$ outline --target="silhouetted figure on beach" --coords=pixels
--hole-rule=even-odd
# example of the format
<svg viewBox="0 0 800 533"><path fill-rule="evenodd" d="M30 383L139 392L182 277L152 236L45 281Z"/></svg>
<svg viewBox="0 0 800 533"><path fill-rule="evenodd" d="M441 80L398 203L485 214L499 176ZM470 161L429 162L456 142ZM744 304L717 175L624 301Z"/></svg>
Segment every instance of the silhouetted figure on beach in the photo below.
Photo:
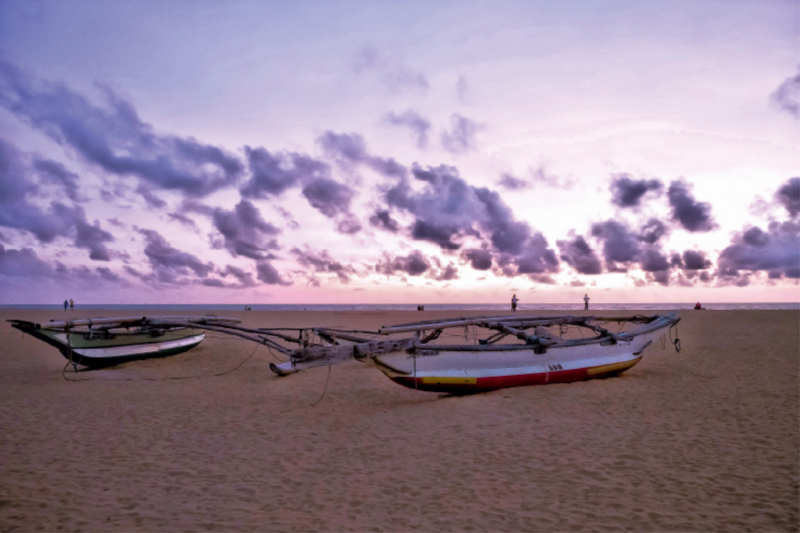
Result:
<svg viewBox="0 0 800 533"><path fill-rule="evenodd" d="M511 302L512 312L515 312L516 310L518 300L515 293L512 297Z"/></svg>
<svg viewBox="0 0 800 533"><path fill-rule="evenodd" d="M700 302L697 302L694 308L696 310L702 310L702 307Z"/></svg>
<svg viewBox="0 0 800 533"><path fill-rule="evenodd" d="M64 308L65 312L67 310L69 305L69 301L67 300L65 300L64 303Z"/></svg>
<svg viewBox="0 0 800 533"><path fill-rule="evenodd" d="M584 299L585 305L584 310L589 310L589 303L590 299L586 293L583 299Z"/></svg>

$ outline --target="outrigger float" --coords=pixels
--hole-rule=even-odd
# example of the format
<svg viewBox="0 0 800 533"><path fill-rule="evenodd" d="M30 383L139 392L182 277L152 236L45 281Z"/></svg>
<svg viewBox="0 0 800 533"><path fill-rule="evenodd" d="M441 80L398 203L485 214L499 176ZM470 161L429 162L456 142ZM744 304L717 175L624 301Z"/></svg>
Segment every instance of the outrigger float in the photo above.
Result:
<svg viewBox="0 0 800 533"><path fill-rule="evenodd" d="M570 382L618 375L637 364L654 341L668 333L681 319L675 315L627 316L521 316L517 315L432 320L382 327L376 332L323 328L246 328L236 319L212 317L167 317L81 320L40 324L12 320L12 326L55 346L73 363L94 367L135 359L168 355L194 347L201 341L206 330L238 336L266 346L288 356L287 362L269 365L276 374L284 376L301 370L349 361L371 359L395 383L418 390L455 393L469 393L515 386ZM465 343L449 344L439 340L463 337ZM298 345L295 349L285 347L285 342ZM677 335L672 344L680 351ZM616 333L606 328L617 325Z"/></svg>

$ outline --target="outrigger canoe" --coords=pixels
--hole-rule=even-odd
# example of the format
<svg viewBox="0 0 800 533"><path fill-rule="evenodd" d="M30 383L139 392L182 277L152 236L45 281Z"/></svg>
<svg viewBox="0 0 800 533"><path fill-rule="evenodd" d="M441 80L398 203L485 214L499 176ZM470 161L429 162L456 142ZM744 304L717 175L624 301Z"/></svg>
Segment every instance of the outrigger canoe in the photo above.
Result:
<svg viewBox="0 0 800 533"><path fill-rule="evenodd" d="M285 376L301 370L349 361L370 359L395 383L418 390L455 393L469 393L515 386L570 382L618 375L636 365L656 339L665 337L681 319L675 315L663 315L617 317L573 316L515 316L457 318L425 321L382 327L377 332L324 328L249 328L239 325L240 320L211 317L167 317L81 320L43 324L14 320L12 326L55 346L74 364L96 367L137 359L165 356L192 348L202 341L206 330L238 336L269 347L287 356L288 361L269 366L278 375ZM463 337L465 342L458 344L439 342L441 336L446 338ZM676 331L675 350L681 351ZM287 347L286 343L299 345L294 349Z"/></svg>
<svg viewBox="0 0 800 533"><path fill-rule="evenodd" d="M630 369L641 360L646 349L681 320L676 315L664 316L655 315L626 317L559 316L549 317L484 317L429 321L384 327L378 331L383 335L414 332L416 337L377 342L323 329L314 330L320 337L335 341L337 345L322 347L310 347L292 351L288 362L270 366L274 372L284 375L303 369L353 358L371 357L383 373L396 383L410 388L427 391L457 393L477 392L515 386L570 382L614 376ZM436 344L436 340L448 328L462 329L475 326L471 344ZM616 323L620 328L615 334L601 324ZM478 338L477 328L491 331L490 337ZM677 336L673 342L677 351L681 349ZM341 347L343 338L350 345ZM572 328L573 335L565 335ZM464 337L470 337L468 328ZM511 343L507 340L523 341Z"/></svg>
<svg viewBox="0 0 800 533"><path fill-rule="evenodd" d="M159 321L137 316L137 318L117 318L83 319L45 323L41 324L19 320L10 320L12 326L56 348L74 365L80 365L92 368L99 368L136 360L169 356L189 350L200 344L205 336L205 331L189 324L181 325L163 324ZM223 319L213 318L211 323L235 321L237 319Z"/></svg>

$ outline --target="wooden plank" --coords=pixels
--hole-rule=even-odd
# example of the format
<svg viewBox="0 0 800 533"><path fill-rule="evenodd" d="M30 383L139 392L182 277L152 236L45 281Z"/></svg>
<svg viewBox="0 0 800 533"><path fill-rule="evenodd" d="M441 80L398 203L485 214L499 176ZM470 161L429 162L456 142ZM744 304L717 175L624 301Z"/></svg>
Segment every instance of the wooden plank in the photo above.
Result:
<svg viewBox="0 0 800 533"><path fill-rule="evenodd" d="M442 329L456 327L475 325L485 327L491 327L490 324L498 324L503 323L529 327L573 323L582 323L588 320L593 320L595 317L571 316L563 316L541 317L532 317L529 319L522 319L519 317L500 317L478 318L462 319L446 321L432 321L424 324L395 326L384 326L379 329L379 333L385 335L396 333L410 332L431 329Z"/></svg>
<svg viewBox="0 0 800 533"><path fill-rule="evenodd" d="M405 350L413 347L418 340L413 338L379 341L350 345L339 345L292 350L290 355L293 366L297 370L339 363L353 358L360 359L382 354Z"/></svg>

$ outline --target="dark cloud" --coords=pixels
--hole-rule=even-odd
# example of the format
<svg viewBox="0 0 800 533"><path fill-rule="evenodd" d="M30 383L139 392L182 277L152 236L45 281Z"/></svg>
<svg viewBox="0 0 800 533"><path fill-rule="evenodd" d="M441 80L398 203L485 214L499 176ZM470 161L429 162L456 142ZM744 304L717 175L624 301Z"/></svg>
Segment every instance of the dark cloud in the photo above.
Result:
<svg viewBox="0 0 800 533"><path fill-rule="evenodd" d="M393 112L389 113L385 116L385 121L392 125L406 127L410 129L415 136L417 147L423 149L427 148L428 140L428 133L431 128L431 123L415 111L409 109L400 114L397 114Z"/></svg>
<svg viewBox="0 0 800 533"><path fill-rule="evenodd" d="M188 282L185 278L180 277L193 274L201 278L206 278L214 269L212 263L204 263L194 255L175 249L157 231L146 229L139 229L140 233L145 237L146 243L144 250L152 268L156 280L163 283L178 284Z"/></svg>
<svg viewBox="0 0 800 533"><path fill-rule="evenodd" d="M258 279L269 285L278 285L287 286L293 283L290 281L284 280L272 264L266 261L259 261L256 266Z"/></svg>
<svg viewBox="0 0 800 533"><path fill-rule="evenodd" d="M18 277L52 277L54 273L53 268L47 263L38 258L37 254L31 248L13 249L7 249L0 243L0 275Z"/></svg>
<svg viewBox="0 0 800 533"><path fill-rule="evenodd" d="M26 157L8 142L0 139L0 226L29 231L42 243L52 242L56 237L74 237L74 246L90 250L90 259L106 261L110 260L110 253L104 244L115 240L110 233L102 229L96 220L92 225L87 221L84 209L80 206L71 207L59 202L52 202L46 212L38 206L29 202L28 197L34 195L39 188L31 180L32 169ZM55 165L45 164L40 172L59 172L63 169Z"/></svg>
<svg viewBox="0 0 800 533"><path fill-rule="evenodd" d="M308 183L302 190L302 194L308 201L310 205L318 210L326 216L332 218L338 215L349 213L350 204L355 192L348 186L330 179L324 178L318 178Z"/></svg>
<svg viewBox="0 0 800 533"><path fill-rule="evenodd" d="M220 274L225 277L233 277L238 281L238 285L242 287L251 287L256 285L252 273L246 271L240 268L228 264L225 269Z"/></svg>
<svg viewBox="0 0 800 533"><path fill-rule="evenodd" d="M441 142L444 149L454 153L460 153L476 149L476 144L475 137L481 126L477 123L470 119L457 114L452 114L450 121L450 130L443 131L441 135Z"/></svg>
<svg viewBox="0 0 800 533"><path fill-rule="evenodd" d="M558 271L558 261L553 251L548 249L546 240L541 234L533 232L527 223L516 220L511 210L503 201L498 193L489 189L472 187L460 177L456 168L442 165L438 167L422 167L416 164L410 170L414 178L424 186L416 191L407 178L401 178L385 192L385 199L391 207L409 212L416 217L411 227L412 238L434 243L446 250L455 250L461 247L465 238L472 237L483 242L492 253L502 255L504 274L510 275Z"/></svg>
<svg viewBox="0 0 800 533"><path fill-rule="evenodd" d="M214 209L212 219L214 225L224 238L224 246L234 257L240 255L254 259L265 259L265 251L279 248L276 240L269 238L280 234L281 230L263 219L259 210L250 201L243 199L230 211L220 208Z"/></svg>
<svg viewBox="0 0 800 533"><path fill-rule="evenodd" d="M263 148L253 148L246 146L245 151L251 177L240 190L243 197L250 198L266 198L271 195L276 196L288 189L318 179L330 179L330 168L328 164L305 155L294 153L271 153Z"/></svg>
<svg viewBox="0 0 800 533"><path fill-rule="evenodd" d="M641 269L646 272L656 272L669 270L671 266L667 258L658 250L651 248L647 248L642 251L642 255L640 263Z"/></svg>
<svg viewBox="0 0 800 533"><path fill-rule="evenodd" d="M194 220L184 215L177 213L169 213L168 216L169 218L178 222L191 229L198 230L197 224L194 221Z"/></svg>
<svg viewBox="0 0 800 533"><path fill-rule="evenodd" d="M59 143L67 146L108 173L121 176L135 176L153 186L161 188L179 190L188 195L202 196L232 185L240 178L244 169L242 162L236 157L215 146L203 144L194 139L157 134L151 126L140 119L133 105L108 89L104 91L104 106L95 105L82 95L59 83L49 83L33 78L7 62L0 62L0 104Z"/></svg>
<svg viewBox="0 0 800 533"><path fill-rule="evenodd" d="M339 233L350 235L354 234L362 230L362 225L356 217L351 214L346 214L342 219L337 222L336 229Z"/></svg>
<svg viewBox="0 0 800 533"><path fill-rule="evenodd" d="M454 250L459 249L461 245L451 240L459 233L459 228L455 226L434 225L422 220L416 220L411 230L412 238L418 240L422 240L434 243L446 250Z"/></svg>
<svg viewBox="0 0 800 533"><path fill-rule="evenodd" d="M647 180L635 180L631 178L629 174L615 174L611 183L612 203L621 207L635 207L639 206L643 197L649 192L660 192L663 187L663 183L657 179Z"/></svg>
<svg viewBox="0 0 800 533"><path fill-rule="evenodd" d="M783 184L779 188L775 195L776 199L786 208L790 216L794 218L800 214L800 177L792 177Z"/></svg>
<svg viewBox="0 0 800 533"><path fill-rule="evenodd" d="M773 105L797 118L800 118L800 66L798 66L798 73L792 77L786 78L771 96L770 99Z"/></svg>
<svg viewBox="0 0 800 533"><path fill-rule="evenodd" d="M741 282L747 274L765 270L771 279L788 278L795 279L800 278L800 224L793 222L771 222L766 232L758 227L750 228L735 236L732 243L720 253L718 264L720 276L729 280L733 278Z"/></svg>
<svg viewBox="0 0 800 533"><path fill-rule="evenodd" d="M399 231L400 227L398 222L392 218L388 210L382 210L378 209L370 218L369 221L371 225L384 229L393 233Z"/></svg>
<svg viewBox="0 0 800 533"><path fill-rule="evenodd" d="M163 200L157 195L152 192L147 184L141 184L137 187L136 192L142 196L148 206L155 209L161 209L167 206L167 203Z"/></svg>
<svg viewBox="0 0 800 533"><path fill-rule="evenodd" d="M497 185L510 190L517 190L526 188L530 186L530 183L527 181L516 177L508 173L503 173L497 183Z"/></svg>
<svg viewBox="0 0 800 533"><path fill-rule="evenodd" d="M202 285L212 287L230 289L237 289L250 288L257 285L251 273L237 267L228 264L225 269L218 273L224 278L234 278L236 281L230 284L222 279L209 277L201 280Z"/></svg>
<svg viewBox="0 0 800 533"><path fill-rule="evenodd" d="M472 268L479 270L489 270L493 264L493 257L490 251L482 249L471 249L466 251L462 254L465 259L470 261Z"/></svg>
<svg viewBox="0 0 800 533"><path fill-rule="evenodd" d="M429 89L429 83L424 74L408 67L401 61L389 58L381 54L373 47L363 47L354 55L353 68L356 74L371 72L375 73L384 86L390 91L397 93L408 88Z"/></svg>
<svg viewBox="0 0 800 533"><path fill-rule="evenodd" d="M347 167L357 164L362 164L384 176L401 178L407 176L408 169L391 158L388 159L370 155L367 150L365 141L361 135L355 133L349 134L340 134L330 131L326 131L317 140L327 156L334 159L340 164Z"/></svg>
<svg viewBox="0 0 800 533"><path fill-rule="evenodd" d="M309 249L301 250L298 248L294 248L290 251L297 259L300 264L311 269L317 273L333 273L337 275L341 283L347 284L350 280L350 276L356 273L355 269L352 266L346 265L332 259L327 250L317 253L314 252Z"/></svg>
<svg viewBox="0 0 800 533"><path fill-rule="evenodd" d="M682 267L686 270L702 270L710 268L713 264L708 260L703 253L691 250L685 250L682 256Z"/></svg>
<svg viewBox="0 0 800 533"><path fill-rule="evenodd" d="M576 236L570 240L556 241L561 255L561 259L571 266L579 273L589 275L594 275L602 273L602 266L600 261L594 250L590 247L583 236Z"/></svg>
<svg viewBox="0 0 800 533"><path fill-rule="evenodd" d="M90 259L95 260L106 261L110 261L110 254L104 243L115 241L113 236L108 232L100 228L99 221L94 221L93 225L87 222L83 208L77 206L71 210L55 203L53 207L65 209L65 213L71 214L76 233L75 239L74 243L76 247L90 250Z"/></svg>
<svg viewBox="0 0 800 533"><path fill-rule="evenodd" d="M607 264L608 270L613 271L618 270L612 266L615 263L627 264L637 260L640 252L640 247L638 238L624 225L614 220L609 220L602 223L596 223L592 225L591 234L603 242L603 257Z"/></svg>
<svg viewBox="0 0 800 533"><path fill-rule="evenodd" d="M648 244L654 244L663 236L667 233L668 229L666 225L660 221L654 218L650 218L645 224L640 231L638 237L639 240Z"/></svg>
<svg viewBox="0 0 800 533"><path fill-rule="evenodd" d="M716 225L711 216L711 205L706 202L697 202L691 194L688 186L684 181L676 180L671 183L667 193L670 205L672 208L672 218L679 223L685 229L691 232L706 232L714 229Z"/></svg>
<svg viewBox="0 0 800 533"><path fill-rule="evenodd" d="M552 284L555 283L549 275L541 275L543 274L559 272L559 263L556 255L553 250L548 248L548 243L544 236L540 233L536 233L529 238L525 243L519 253L513 260L516 262L518 274L526 274L532 279L540 283Z"/></svg>
<svg viewBox="0 0 800 533"><path fill-rule="evenodd" d="M47 159L35 158L33 162L33 167L39 174L43 180L58 184L62 186L68 198L73 201L78 201L78 185L79 176L68 170L60 163Z"/></svg>
<svg viewBox="0 0 800 533"><path fill-rule="evenodd" d="M434 278L438 281L450 281L459 278L457 268L451 263L441 270L441 272Z"/></svg>
<svg viewBox="0 0 800 533"><path fill-rule="evenodd" d="M426 272L431 266L430 261L418 250L414 250L407 256L397 256L393 258L384 252L383 260L378 262L375 266L375 270L380 273L392 276L395 272L400 271L412 276L418 276Z"/></svg>

